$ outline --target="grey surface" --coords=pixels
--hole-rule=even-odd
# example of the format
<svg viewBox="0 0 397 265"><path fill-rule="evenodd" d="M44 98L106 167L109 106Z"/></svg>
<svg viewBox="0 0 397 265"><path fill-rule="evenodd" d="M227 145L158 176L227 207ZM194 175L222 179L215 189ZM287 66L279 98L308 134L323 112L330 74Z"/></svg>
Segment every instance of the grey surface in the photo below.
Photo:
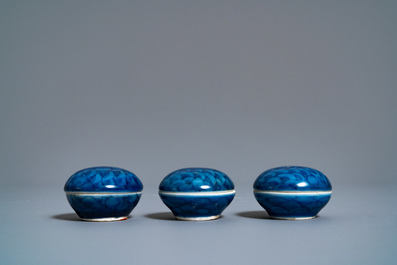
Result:
<svg viewBox="0 0 397 265"><path fill-rule="evenodd" d="M255 200L251 192L238 191L234 200L220 220L199 222L177 221L160 200L155 189L147 189L143 194L142 199L128 220L119 222L97 223L80 221L68 204L64 194L56 187L28 189L19 188L1 189L0 197L2 202L0 209L2 213L1 240L1 264L171 264L373 264L395 264L396 258L397 233L395 204L397 197L395 187L379 186L335 187L330 203L321 212L318 218L306 221L283 221L269 219L267 215Z"/></svg>
<svg viewBox="0 0 397 265"><path fill-rule="evenodd" d="M0 264L39 264L133 262L150 264L168 261L178 264L194 263L292 262L310 264L315 259L324 264L395 264L396 238L394 201L397 176L393 167L397 160L397 51L397 3L393 1L85 1L0 1L0 113L1 219ZM130 220L116 223L95 224L76 221L62 191L66 179L79 169L99 165L124 167L140 177L145 187L143 198ZM281 222L265 219L251 193L253 180L264 170L281 165L301 165L317 168L330 178L336 192L319 219L305 222ZM237 196L222 219L213 222L193 223L171 221L156 193L157 186L163 177L175 169L191 166L213 167L227 173L237 185Z"/></svg>

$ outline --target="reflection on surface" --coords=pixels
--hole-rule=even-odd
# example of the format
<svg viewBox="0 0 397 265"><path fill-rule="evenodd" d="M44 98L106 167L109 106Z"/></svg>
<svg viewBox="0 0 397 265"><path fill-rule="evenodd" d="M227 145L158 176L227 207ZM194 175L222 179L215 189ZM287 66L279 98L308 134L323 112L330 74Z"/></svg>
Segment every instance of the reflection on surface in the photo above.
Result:
<svg viewBox="0 0 397 265"><path fill-rule="evenodd" d="M308 186L308 183L306 182L301 182L296 185L299 187L303 187Z"/></svg>

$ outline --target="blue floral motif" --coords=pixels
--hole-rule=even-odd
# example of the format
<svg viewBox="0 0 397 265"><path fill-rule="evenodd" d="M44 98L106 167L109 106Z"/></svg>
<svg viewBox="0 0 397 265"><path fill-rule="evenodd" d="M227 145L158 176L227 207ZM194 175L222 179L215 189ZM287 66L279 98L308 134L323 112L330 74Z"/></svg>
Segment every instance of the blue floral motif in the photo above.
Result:
<svg viewBox="0 0 397 265"><path fill-rule="evenodd" d="M255 197L261 206L268 212L269 216L277 218L300 218L315 217L318 213L328 202L330 200L331 194L306 195L302 194L296 195L282 195L278 194L264 193L254 192Z"/></svg>
<svg viewBox="0 0 397 265"><path fill-rule="evenodd" d="M173 172L166 176L160 184L159 190L163 191L186 192L202 192L215 191L234 190L234 184L228 176L222 172L214 169L204 168L186 168L184 169L180 169Z"/></svg>
<svg viewBox="0 0 397 265"><path fill-rule="evenodd" d="M83 219L94 219L114 217L114 218L123 217L127 217L135 207L139 201L141 194L139 193L135 193L131 194L121 194L105 195L75 194L67 194L67 198L70 204L77 214Z"/></svg>
<svg viewBox="0 0 397 265"><path fill-rule="evenodd" d="M294 166L284 166L267 170L261 174L259 176L254 183L254 190L281 191L328 191L332 190L332 186L330 182L327 177L318 170L306 167Z"/></svg>
<svg viewBox="0 0 397 265"><path fill-rule="evenodd" d="M164 203L173 213L176 217L191 218L203 217L218 216L223 212L226 207L230 204L234 197L234 193L230 194L219 195L213 196L199 196L201 195L193 196L169 195L160 193L160 196Z"/></svg>
<svg viewBox="0 0 397 265"><path fill-rule="evenodd" d="M140 180L133 173L128 171L124 169L113 167L93 167L81 170L72 175L66 183L64 187L64 191L74 191L103 192L133 192L142 191L143 186Z"/></svg>

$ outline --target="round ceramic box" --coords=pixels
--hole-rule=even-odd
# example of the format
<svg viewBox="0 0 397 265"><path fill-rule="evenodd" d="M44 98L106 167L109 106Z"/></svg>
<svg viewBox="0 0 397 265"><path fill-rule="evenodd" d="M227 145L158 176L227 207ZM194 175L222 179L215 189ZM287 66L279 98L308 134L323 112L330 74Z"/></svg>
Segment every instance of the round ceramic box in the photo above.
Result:
<svg viewBox="0 0 397 265"><path fill-rule="evenodd" d="M186 168L172 172L163 179L159 186L159 193L160 197L164 203L173 213L176 218L180 220L197 221L213 220L219 218L224 209L231 203L235 195L234 185L231 179L224 173L214 169L202 168Z"/></svg>
<svg viewBox="0 0 397 265"><path fill-rule="evenodd" d="M125 220L138 203L142 192L143 186L140 180L132 173L124 169L112 167L93 167L78 171L69 178L65 185L64 190L71 206L80 218L86 221L112 221Z"/></svg>
<svg viewBox="0 0 397 265"><path fill-rule="evenodd" d="M254 183L254 193L255 197L261 206L266 210L270 217L277 219L296 220L302 220L315 218L321 209L327 204L330 199L332 191L332 187L330 182L326 176L319 171L308 167L290 166L284 166L270 169L260 174Z"/></svg>

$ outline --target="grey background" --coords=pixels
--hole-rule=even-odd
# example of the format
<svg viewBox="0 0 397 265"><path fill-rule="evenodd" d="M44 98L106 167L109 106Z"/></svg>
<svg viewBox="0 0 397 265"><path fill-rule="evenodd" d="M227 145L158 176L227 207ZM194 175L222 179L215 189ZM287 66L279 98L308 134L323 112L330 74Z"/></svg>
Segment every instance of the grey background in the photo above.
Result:
<svg viewBox="0 0 397 265"><path fill-rule="evenodd" d="M397 34L397 1L0 1L0 133L1 197L0 260L2 264L47 264L136 262L140 264L204 264L265 262L313 264L314 259L321 264L394 264L397 239L395 202L397 147ZM145 183L144 195L130 219L124 222L98 224L79 222L65 199L63 186L69 176L79 169L100 165L118 166L134 172ZM316 168L328 176L334 187L333 197L318 219L304 222L271 221L252 197L252 182L265 169L282 165L302 165ZM157 187L162 178L173 170L190 166L212 167L227 173L235 183L238 195L219 221L195 223L174 221L157 196Z"/></svg>

